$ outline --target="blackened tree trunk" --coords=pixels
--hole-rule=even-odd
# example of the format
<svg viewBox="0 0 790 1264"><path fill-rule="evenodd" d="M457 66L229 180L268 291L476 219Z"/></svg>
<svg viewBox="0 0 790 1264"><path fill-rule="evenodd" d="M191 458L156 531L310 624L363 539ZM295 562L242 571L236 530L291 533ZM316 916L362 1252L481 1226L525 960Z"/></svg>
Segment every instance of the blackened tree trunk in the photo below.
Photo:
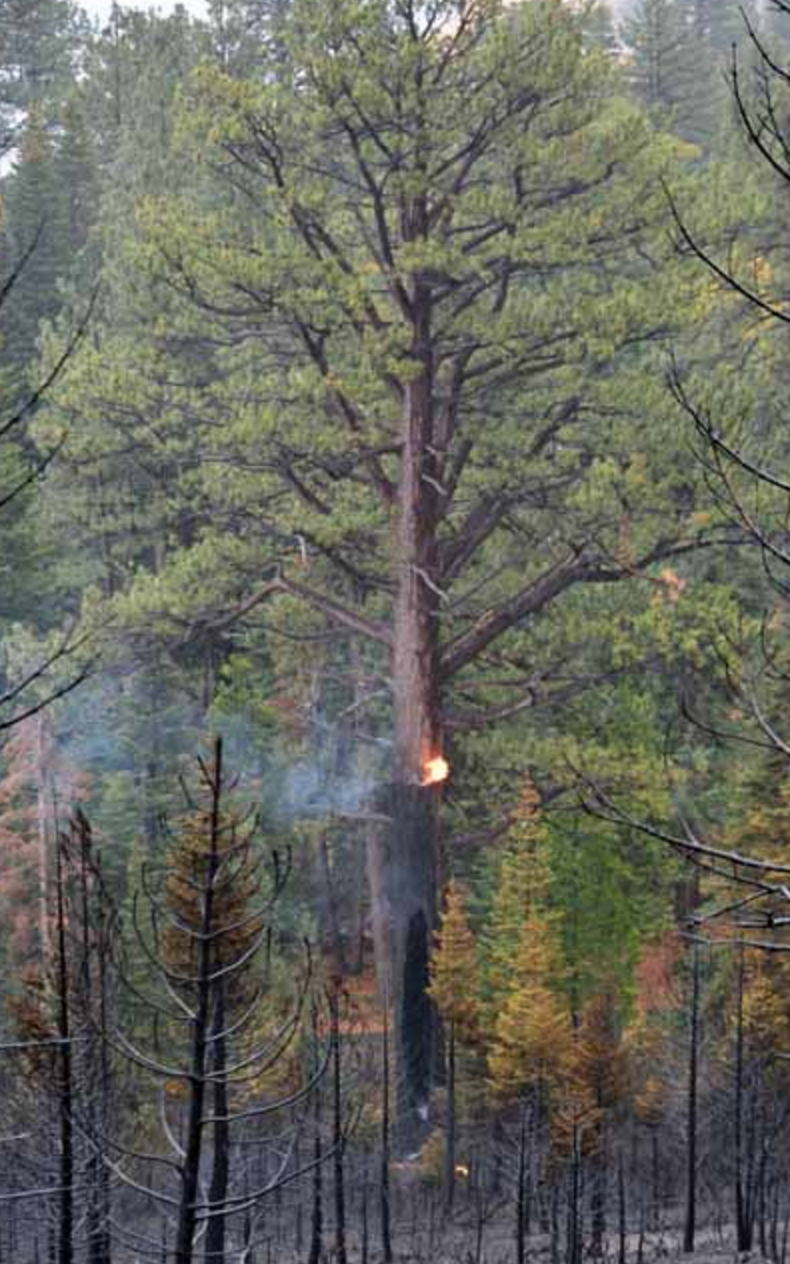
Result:
<svg viewBox="0 0 790 1264"><path fill-rule="evenodd" d="M402 1149L416 1149L426 1130L433 1060L434 1025L431 1002L427 995L430 944L437 914L438 816L439 788L425 784L427 762L442 753L439 677L439 592L437 444L441 439L435 432L430 287L417 277L411 287L413 378L405 385L402 420L400 477L397 492L397 556L392 665L394 709L395 774L390 803L391 826L388 857L394 1036L396 1067L398 1135ZM421 197L402 212L405 239L417 241L428 237L427 210Z"/></svg>
<svg viewBox="0 0 790 1264"><path fill-rule="evenodd" d="M516 1210L515 1243L516 1249L515 1254L516 1264L525 1264L526 1256L527 1218L526 1210L527 1188L527 1119L528 1107L526 1101L522 1103L520 1123Z"/></svg>
<svg viewBox="0 0 790 1264"><path fill-rule="evenodd" d="M332 1047L333 1065L333 1152L335 1217L335 1258L338 1264L347 1264L344 1153L341 1049L338 993L335 989L331 998Z"/></svg>
<svg viewBox="0 0 790 1264"><path fill-rule="evenodd" d="M192 1264L197 1216L197 1207L204 1134L204 1111L207 1081L206 1073L211 1020L212 974L214 958L212 932L214 927L215 880L219 865L220 835L220 807L223 783L222 743L217 741L213 770L208 870L203 900L202 933L199 946L195 1012L192 1027L192 1047L186 1132L176 1235L175 1258L178 1264Z"/></svg>
<svg viewBox="0 0 790 1264"><path fill-rule="evenodd" d="M692 985L689 1020L689 1051L687 1105L686 1151L686 1202L683 1247L684 1253L691 1254L695 1248L697 1172L697 1110L698 1088L699 1032L700 963L698 946L694 944L692 962Z"/></svg>
<svg viewBox="0 0 790 1264"><path fill-rule="evenodd" d="M604 1254L604 1245L606 1234L607 1167L606 1139L602 1125L598 1125L598 1145L593 1162L591 1200L591 1240L590 1255L595 1258L602 1258Z"/></svg>
<svg viewBox="0 0 790 1264"><path fill-rule="evenodd" d="M580 1264L582 1256L581 1209L581 1178L582 1174L581 1131L577 1124L573 1127L572 1158L568 1194L568 1225L566 1258L568 1264Z"/></svg>
<svg viewBox="0 0 790 1264"><path fill-rule="evenodd" d="M736 988L736 1034L734 1090L735 1098L735 1198L737 1247L739 1252L750 1251L752 1246L753 1230L753 1218L750 1212L749 1190L745 1187L747 1178L744 1169L744 1018L743 1010L745 964L743 947L739 952Z"/></svg>
<svg viewBox="0 0 790 1264"><path fill-rule="evenodd" d="M626 1264L627 1256L627 1208L624 1163L622 1148L618 1153L618 1227L619 1231L618 1264Z"/></svg>
<svg viewBox="0 0 790 1264"><path fill-rule="evenodd" d="M312 1188L312 1209L311 1234L308 1264L321 1264L323 1252L323 1166L322 1127L322 1107L320 1087L315 1094L314 1124L315 1128L314 1143L314 1162Z"/></svg>
<svg viewBox="0 0 790 1264"><path fill-rule="evenodd" d="M56 845L56 925L57 945L58 1035L60 1042L58 1054L60 1122L60 1193L57 1264L73 1264L74 1177L73 1126L73 1090L69 969L67 946L64 878L61 845L59 840Z"/></svg>
<svg viewBox="0 0 790 1264"><path fill-rule="evenodd" d="M445 1206L448 1213L452 1210L454 1202L456 1174L456 1039L455 1022L450 1020L447 1043L447 1122L445 1156Z"/></svg>
<svg viewBox="0 0 790 1264"><path fill-rule="evenodd" d="M206 1233L205 1264L216 1264L225 1260L226 1216L221 1209L227 1200L230 1172L230 1137L228 1084L226 1074L225 991L222 979L215 983L216 995L212 1037L214 1078L213 1087L213 1110L215 1118L213 1129L213 1153L212 1172L209 1190L209 1200L218 1214L213 1215L209 1221Z"/></svg>
<svg viewBox="0 0 790 1264"><path fill-rule="evenodd" d="M369 1242L370 1238L369 1225L368 1194L369 1188L367 1154L365 1160L361 1200L361 1233L360 1256L360 1264L369 1264Z"/></svg>
<svg viewBox="0 0 790 1264"><path fill-rule="evenodd" d="M392 1264L393 1258L392 1237L391 1233L390 1168L390 1059L389 1053L390 1040L386 1006L384 1012L382 1087L382 1108L379 1200L382 1256L384 1264Z"/></svg>

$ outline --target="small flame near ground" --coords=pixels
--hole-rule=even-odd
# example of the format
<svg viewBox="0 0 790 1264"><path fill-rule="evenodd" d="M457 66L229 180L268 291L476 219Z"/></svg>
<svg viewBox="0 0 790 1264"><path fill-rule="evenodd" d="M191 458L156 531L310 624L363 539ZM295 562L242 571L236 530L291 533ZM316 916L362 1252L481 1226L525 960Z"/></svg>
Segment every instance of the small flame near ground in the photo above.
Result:
<svg viewBox="0 0 790 1264"><path fill-rule="evenodd" d="M427 786L439 784L443 782L448 778L450 770L447 760L442 755L437 755L427 760L424 765L424 772L422 785Z"/></svg>

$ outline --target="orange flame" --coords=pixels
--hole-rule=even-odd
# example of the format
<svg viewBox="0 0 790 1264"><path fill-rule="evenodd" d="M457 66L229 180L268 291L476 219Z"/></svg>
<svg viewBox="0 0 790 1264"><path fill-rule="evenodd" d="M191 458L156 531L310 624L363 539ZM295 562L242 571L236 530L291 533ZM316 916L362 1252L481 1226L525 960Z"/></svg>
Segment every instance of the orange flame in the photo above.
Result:
<svg viewBox="0 0 790 1264"><path fill-rule="evenodd" d="M450 770L447 760L442 755L437 755L427 760L424 765L424 773L422 783L423 786L427 786L440 784L448 778Z"/></svg>

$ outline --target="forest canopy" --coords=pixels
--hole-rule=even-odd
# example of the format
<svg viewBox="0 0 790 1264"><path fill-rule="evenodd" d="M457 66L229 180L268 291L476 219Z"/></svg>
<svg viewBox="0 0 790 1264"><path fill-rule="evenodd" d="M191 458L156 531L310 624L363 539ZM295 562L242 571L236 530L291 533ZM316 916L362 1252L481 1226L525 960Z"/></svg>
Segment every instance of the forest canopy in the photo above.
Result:
<svg viewBox="0 0 790 1264"><path fill-rule="evenodd" d="M205 16L115 6L104 24L70 0L0 0L0 1259L96 1264L130 1260L524 1260L539 1249L556 1262L694 1251L717 1224L721 1251L752 1251L784 1264L790 1213L787 946L788 673L787 264L782 207L790 183L789 0L429 0L209 0Z"/></svg>

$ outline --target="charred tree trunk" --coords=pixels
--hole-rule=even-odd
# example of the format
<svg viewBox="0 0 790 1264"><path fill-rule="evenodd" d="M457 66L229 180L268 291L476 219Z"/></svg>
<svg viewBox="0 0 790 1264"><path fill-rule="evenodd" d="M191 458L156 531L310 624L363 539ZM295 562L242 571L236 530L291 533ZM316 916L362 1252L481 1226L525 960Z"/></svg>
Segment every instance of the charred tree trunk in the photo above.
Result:
<svg viewBox="0 0 790 1264"><path fill-rule="evenodd" d="M692 976L692 986L689 1022L689 1052L687 1106L686 1152L686 1202L683 1247L684 1253L691 1254L695 1248L697 1173L697 1108L698 1086L699 1029L700 966L698 946L693 947Z"/></svg>
<svg viewBox="0 0 790 1264"><path fill-rule="evenodd" d="M526 1208L527 1190L527 1120L528 1108L526 1101L522 1103L520 1124L518 1169L517 1176L516 1222L515 1242L516 1250L515 1254L516 1264L525 1264L526 1256L527 1216Z"/></svg>
<svg viewBox="0 0 790 1264"><path fill-rule="evenodd" d="M216 1078L213 1083L213 1110L215 1117L213 1128L213 1164L208 1198L215 1210L225 1204L228 1192L230 1172L230 1138L228 1086L226 1076L225 996L223 983L220 979L216 984L216 997L213 1030L213 1067ZM226 1219L224 1212L211 1216L206 1233L205 1258L207 1264L217 1264L225 1259Z"/></svg>
<svg viewBox="0 0 790 1264"><path fill-rule="evenodd" d="M447 1047L447 1125L445 1155L445 1205L447 1212L451 1211L454 1203L456 1172L456 1039L455 1022L450 1020Z"/></svg>
<svg viewBox="0 0 790 1264"><path fill-rule="evenodd" d="M314 1162L312 1188L312 1208L311 1235L308 1264L321 1264L323 1252L323 1159L322 1136L322 1110L321 1091L319 1086L315 1094L315 1111Z"/></svg>
<svg viewBox="0 0 790 1264"><path fill-rule="evenodd" d="M78 843L80 871L80 940L81 964L80 1003L82 1020L88 1032L98 1016L101 1046L92 1037L84 1043L86 1050L83 1071L91 1085L99 1084L99 1092L89 1091L85 1112L90 1150L87 1165L88 1204L86 1214L88 1264L108 1264L110 1257L108 1234L109 1205L107 1199L107 1171L103 1153L107 1111L107 1101L105 1076L106 1062L104 980L100 963L98 970L98 1004L94 982L94 965L102 960L104 944L102 935L101 898L94 904L92 899L93 871L91 829L86 819L78 813L71 831L71 839Z"/></svg>
<svg viewBox="0 0 790 1264"><path fill-rule="evenodd" d="M626 1264L627 1256L627 1208L624 1163L622 1149L618 1153L618 1227L619 1231L618 1264Z"/></svg>
<svg viewBox="0 0 790 1264"><path fill-rule="evenodd" d="M735 1096L735 1198L737 1248L739 1252L750 1251L752 1246L752 1218L749 1205L749 1191L745 1188L744 1153L744 1018L743 1010L745 962L743 948L740 948L737 977L735 1072L734 1092Z"/></svg>
<svg viewBox="0 0 790 1264"><path fill-rule="evenodd" d="M651 1220L650 1227L654 1230L659 1229L661 1206L661 1179L659 1134L657 1125L653 1124L650 1129L651 1155L651 1179L652 1187L651 1210Z"/></svg>
<svg viewBox="0 0 790 1264"><path fill-rule="evenodd" d="M56 843L56 928L57 942L58 1034L60 1041L58 1056L60 1121L60 1186L57 1264L73 1264L74 1175L73 1120L73 1068L72 1064L69 965L67 949L65 900L65 879L63 871L61 844L59 839Z"/></svg>
<svg viewBox="0 0 790 1264"><path fill-rule="evenodd" d="M204 1110L207 1081L206 1073L211 1015L212 972L214 955L211 935L214 924L215 881L219 865L220 833L220 807L223 779L222 742L216 742L212 781L212 805L210 825L210 854L203 902L202 931L198 953L197 995L192 1035L191 1074L189 1085L189 1096L176 1235L175 1258L178 1264L192 1264L204 1133Z"/></svg>
<svg viewBox="0 0 790 1264"><path fill-rule="evenodd" d="M386 1006L384 1012L382 1087L381 1151L380 1160L380 1219L382 1254L384 1264L392 1264L393 1254L391 1229L390 1174L390 1063L389 1050L390 1040Z"/></svg>
<svg viewBox="0 0 790 1264"><path fill-rule="evenodd" d="M333 1068L333 1152L335 1219L335 1258L338 1264L348 1264L346 1241L346 1222L344 1149L342 1085L341 1046L338 991L334 990L331 1000L332 1042Z"/></svg>
<svg viewBox="0 0 790 1264"><path fill-rule="evenodd" d="M582 1162L581 1143L581 1134L578 1126L574 1124L572 1147L571 1166L568 1193L568 1223L566 1256L567 1264L580 1264L582 1257L581 1191L581 1166Z"/></svg>
<svg viewBox="0 0 790 1264"><path fill-rule="evenodd" d="M602 1258L604 1254L604 1247L606 1235L607 1169L606 1137L602 1125L598 1126L597 1146L593 1161L591 1201L591 1236L590 1255L594 1258Z"/></svg>
<svg viewBox="0 0 790 1264"><path fill-rule="evenodd" d="M402 425L402 450L398 493L397 558L392 667L394 708L395 772L388 811L391 821L387 859L399 1142L403 1150L415 1149L425 1133L432 1072L434 1024L431 1002L426 994L431 937L436 921L438 849L438 788L424 785L426 762L441 753L438 641L439 634L437 452L434 422L430 287L417 278L412 284L412 356L416 373L405 386ZM425 233L425 208L418 200L404 211L407 238L418 241Z"/></svg>

